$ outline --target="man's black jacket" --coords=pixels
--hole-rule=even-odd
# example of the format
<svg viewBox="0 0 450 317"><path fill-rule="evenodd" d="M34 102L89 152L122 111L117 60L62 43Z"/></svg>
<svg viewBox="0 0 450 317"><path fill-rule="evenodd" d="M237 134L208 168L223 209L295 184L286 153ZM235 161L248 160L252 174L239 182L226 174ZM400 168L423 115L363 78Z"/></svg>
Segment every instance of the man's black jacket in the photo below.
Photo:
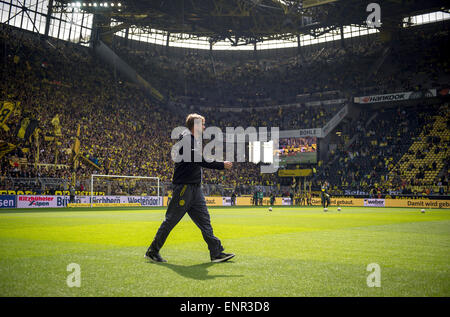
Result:
<svg viewBox="0 0 450 317"><path fill-rule="evenodd" d="M201 147L195 148L195 142L197 142L192 134L187 130L181 137L181 138L190 136L191 140L191 151L190 162L184 162L183 160L175 163L174 173L172 182L175 184L200 184L202 180L202 173L201 169L202 167L206 168L222 170L224 169L224 162L208 162L204 160ZM195 162L194 159L195 155L197 157L201 157L201 162ZM183 155L183 149L181 148L178 153L178 155Z"/></svg>

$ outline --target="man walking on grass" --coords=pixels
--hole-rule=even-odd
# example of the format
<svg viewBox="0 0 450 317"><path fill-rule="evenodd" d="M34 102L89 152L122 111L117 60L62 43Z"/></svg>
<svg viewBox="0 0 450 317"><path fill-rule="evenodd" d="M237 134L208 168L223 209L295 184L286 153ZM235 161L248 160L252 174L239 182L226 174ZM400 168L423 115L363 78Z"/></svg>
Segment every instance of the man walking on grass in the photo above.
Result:
<svg viewBox="0 0 450 317"><path fill-rule="evenodd" d="M173 181L173 191L172 198L168 206L165 217L144 257L156 262L168 262L162 258L159 252L171 231L183 217L187 213L202 232L203 237L208 246L210 257L212 262L224 262L234 257L234 254L225 253L220 240L214 236L206 203L201 187L202 167L206 168L222 170L232 168L232 163L228 161L222 162L206 162L201 154L202 149L194 144L198 142L205 127L205 118L197 114L189 114L186 119L186 126L189 131L183 133L182 138L190 138L191 150L190 158L187 162L183 160L175 162ZM201 157L201 162L194 162L194 156ZM182 151L177 155L183 155ZM193 124L199 122L202 124Z"/></svg>

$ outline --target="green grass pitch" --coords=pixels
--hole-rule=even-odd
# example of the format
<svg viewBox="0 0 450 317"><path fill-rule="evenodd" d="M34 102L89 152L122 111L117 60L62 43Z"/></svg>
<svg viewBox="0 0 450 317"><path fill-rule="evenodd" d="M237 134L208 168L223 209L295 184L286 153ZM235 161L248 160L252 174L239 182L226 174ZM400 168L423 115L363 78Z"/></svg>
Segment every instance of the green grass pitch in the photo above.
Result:
<svg viewBox="0 0 450 317"><path fill-rule="evenodd" d="M163 264L149 263L143 256L164 216L165 208L90 209L0 210L0 296L176 296L199 297L209 296L284 297L319 296L450 296L450 210L428 210L423 214L417 209L385 208L344 208L340 213L332 206L326 214L321 208L274 207L272 213L265 207L209 208L215 235L221 239L226 251L235 253L236 257L230 262L212 264L200 231L186 215L170 235L160 254L170 262ZM66 269L70 263L80 264L81 287L67 287L67 278L72 272ZM366 269L371 262L380 265L380 287L368 287L367 279L371 272Z"/></svg>

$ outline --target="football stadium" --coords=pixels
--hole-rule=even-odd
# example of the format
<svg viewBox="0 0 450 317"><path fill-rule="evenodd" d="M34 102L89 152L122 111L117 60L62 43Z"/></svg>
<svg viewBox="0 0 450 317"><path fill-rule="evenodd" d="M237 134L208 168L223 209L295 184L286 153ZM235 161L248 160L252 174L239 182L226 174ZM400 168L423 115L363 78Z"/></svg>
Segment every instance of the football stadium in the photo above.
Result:
<svg viewBox="0 0 450 317"><path fill-rule="evenodd" d="M0 57L1 61L0 100L0 297L140 297L184 299L169 307L182 312L275 311L274 298L329 297L450 297L450 194L449 179L450 147L450 7L448 1L390 0L195 0L152 1L116 0L104 1L0 0ZM215 302L211 299L235 298L229 302Z"/></svg>

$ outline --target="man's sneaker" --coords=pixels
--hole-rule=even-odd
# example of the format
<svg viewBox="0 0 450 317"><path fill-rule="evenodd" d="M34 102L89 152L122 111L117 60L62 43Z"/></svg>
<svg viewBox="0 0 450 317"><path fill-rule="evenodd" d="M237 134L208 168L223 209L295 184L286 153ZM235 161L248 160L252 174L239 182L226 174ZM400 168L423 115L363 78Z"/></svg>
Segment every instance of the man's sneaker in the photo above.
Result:
<svg viewBox="0 0 450 317"><path fill-rule="evenodd" d="M222 262L223 262L227 261L235 256L235 254L231 254L223 253L223 252L218 255L214 257L211 257L211 261L215 263Z"/></svg>
<svg viewBox="0 0 450 317"><path fill-rule="evenodd" d="M145 255L145 259L146 258L154 262L156 262L163 263L168 261L164 259L163 259L159 253L151 252L152 251L147 251Z"/></svg>

